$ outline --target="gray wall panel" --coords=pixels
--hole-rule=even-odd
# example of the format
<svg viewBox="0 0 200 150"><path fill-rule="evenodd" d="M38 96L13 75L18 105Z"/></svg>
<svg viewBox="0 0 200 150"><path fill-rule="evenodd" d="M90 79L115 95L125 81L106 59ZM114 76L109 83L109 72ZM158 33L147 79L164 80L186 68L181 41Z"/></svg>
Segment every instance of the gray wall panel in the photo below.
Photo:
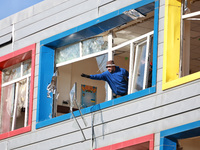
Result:
<svg viewBox="0 0 200 150"><path fill-rule="evenodd" d="M51 7L56 7L60 5L65 3L66 2L71 1L69 0L55 0L57 1L53 0L47 0L43 1L33 6L34 8L34 15L38 14L42 12L42 13L47 10L53 8ZM80 1L81 3L81 0Z"/></svg>
<svg viewBox="0 0 200 150"><path fill-rule="evenodd" d="M113 143L117 143L132 139L143 136L153 133L156 133L166 129L172 128L186 123L184 118L188 118L187 122L191 122L199 120L196 118L200 117L200 113L199 115L200 110L199 109L194 111L184 113L184 114L177 115L157 121L142 125L134 128L130 128L126 130L123 130L116 132L115 133L106 135L107 136L97 138L97 146L100 147L101 147L113 144Z"/></svg>
<svg viewBox="0 0 200 150"><path fill-rule="evenodd" d="M12 52L12 44L8 44L10 45L7 45L3 47L0 48L0 56L3 56Z"/></svg>
<svg viewBox="0 0 200 150"><path fill-rule="evenodd" d="M163 67L163 56L159 56L158 59L158 63L157 67L158 69L162 69Z"/></svg>
<svg viewBox="0 0 200 150"><path fill-rule="evenodd" d="M12 33L12 26L11 25L3 29L0 29L0 37L2 37L2 36L7 34Z"/></svg>
<svg viewBox="0 0 200 150"><path fill-rule="evenodd" d="M162 69L158 69L157 72L157 82L158 82L162 81L162 77L163 73L162 75L163 71Z"/></svg>
<svg viewBox="0 0 200 150"><path fill-rule="evenodd" d="M160 6L165 5L165 0L159 0L160 4Z"/></svg>
<svg viewBox="0 0 200 150"><path fill-rule="evenodd" d="M159 18L164 18L165 14L165 5L161 5L163 6L160 6L159 13Z"/></svg>
<svg viewBox="0 0 200 150"><path fill-rule="evenodd" d="M25 27L18 30L16 30L16 40L20 40L19 39L27 36L34 33L41 31L59 23L61 23L71 18L73 18L84 13L88 12L97 7L96 1L90 0L85 2L68 9L59 13L52 15L49 17L41 20L30 25ZM77 11L74 11L75 10Z"/></svg>
<svg viewBox="0 0 200 150"><path fill-rule="evenodd" d="M61 13L61 12L66 10L77 5L78 4L83 2L87 0L81 0L83 1L77 0L70 1L72 0L68 1L67 1L58 5L55 5L53 8L51 3L51 5L45 3L44 5L39 5L38 4L39 8L35 6L35 8L40 9L39 13L36 14L31 17L28 18L16 24L16 28L19 29L23 28L24 27L32 24L43 20L43 19L53 16L51 15L55 15ZM45 9L42 7L47 6L49 6L47 5L51 6L51 8Z"/></svg>
<svg viewBox="0 0 200 150"><path fill-rule="evenodd" d="M3 150L7 150L8 148L8 142L7 141L4 141L0 142L0 149Z"/></svg>
<svg viewBox="0 0 200 150"><path fill-rule="evenodd" d="M159 21L159 31L164 30L164 18L161 18Z"/></svg>
<svg viewBox="0 0 200 150"><path fill-rule="evenodd" d="M197 109L199 106L199 100L200 96L191 97L195 95L199 95L200 90L200 85L196 84L192 84L184 87L183 86L184 90L179 88L176 90L169 92L170 94L166 93L159 96L148 98L150 99L143 98L143 100L133 101L127 104L120 105L117 107L111 109L107 109L102 112L104 125L102 125L102 120L98 118L100 118L101 113L97 113L95 116L95 136L102 136L103 134L107 135L112 134L116 132L125 130L130 128L134 128L144 125L142 124L147 124L168 118L177 114L181 115L181 114L191 110L192 109ZM21 136L21 141L19 138L14 140L17 140L19 145L16 145L16 142L13 141L11 147L19 147L26 144L24 143L37 143L41 141L45 141L49 138L52 139L55 137L70 136L70 134L79 134L81 137L81 133L73 127L73 120L68 121L64 122L40 129L37 130L37 135L31 134L32 135ZM91 132L90 123L88 127L84 132L89 140ZM90 122L91 117L88 114L86 117L87 122ZM196 91L188 89L192 89L192 85L196 87ZM176 102L174 101L175 99L180 101ZM83 122L81 127L84 127ZM189 92L182 92L186 90ZM186 99L183 102L182 99ZM80 123L82 122L79 118ZM104 128L104 133L103 131Z"/></svg>
<svg viewBox="0 0 200 150"><path fill-rule="evenodd" d="M127 1L121 0L115 0L117 1L113 1L113 2L99 8L99 15L101 16L109 13L119 9L130 5L135 3L136 2L140 1L138 0L125 0Z"/></svg>
<svg viewBox="0 0 200 150"><path fill-rule="evenodd" d="M116 0L102 0L98 2L99 4L98 5L100 6L105 5L114 1Z"/></svg>
<svg viewBox="0 0 200 150"><path fill-rule="evenodd" d="M158 43L163 43L164 41L164 30L160 30L162 31L159 31L158 38L159 36L158 40Z"/></svg>
<svg viewBox="0 0 200 150"><path fill-rule="evenodd" d="M159 57L163 55L164 43L160 43L159 45L158 43L158 55Z"/></svg>
<svg viewBox="0 0 200 150"><path fill-rule="evenodd" d="M41 31L28 36L25 38L21 39L17 41L16 41L15 45L15 49L18 49L29 45L33 43L37 43L44 39L45 39L52 36L56 34L67 30L77 26L94 19L97 17L97 10L92 10L92 11L82 14L76 17L64 22L51 27ZM70 25L69 23L68 21L70 21ZM82 19L83 17L84 19L84 20ZM28 32L27 33L28 35Z"/></svg>

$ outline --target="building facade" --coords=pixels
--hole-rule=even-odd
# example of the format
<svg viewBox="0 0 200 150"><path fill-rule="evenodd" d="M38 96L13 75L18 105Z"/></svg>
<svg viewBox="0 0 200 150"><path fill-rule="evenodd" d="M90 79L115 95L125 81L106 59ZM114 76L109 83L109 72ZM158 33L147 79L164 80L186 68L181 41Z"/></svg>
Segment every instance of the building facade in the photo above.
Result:
<svg viewBox="0 0 200 150"><path fill-rule="evenodd" d="M92 149L101 150L198 150L200 146L200 109L199 105L200 93L200 53L199 49L200 43L200 31L199 27L200 5L199 0L78 0L39 0L24 6L12 15L0 20L0 80L1 88L0 93L1 97L0 106L0 150L9 150L13 149L20 150L48 150L52 149L61 150L88 150ZM101 80L93 80L81 77L82 73L91 75L100 74L106 71L106 64L107 60L114 60L116 65L127 70L129 74L127 81L128 90L126 95L114 97L112 91L107 83ZM117 86L115 90L119 90L123 87Z"/></svg>

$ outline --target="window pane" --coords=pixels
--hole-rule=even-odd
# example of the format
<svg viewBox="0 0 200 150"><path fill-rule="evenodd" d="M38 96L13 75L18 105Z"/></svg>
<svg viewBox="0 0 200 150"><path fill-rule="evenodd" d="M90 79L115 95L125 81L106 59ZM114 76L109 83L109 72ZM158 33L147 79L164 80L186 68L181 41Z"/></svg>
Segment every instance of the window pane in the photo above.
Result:
<svg viewBox="0 0 200 150"><path fill-rule="evenodd" d="M107 37L104 37L100 36L102 37L97 37L90 39L87 40L82 42L83 46L83 56L97 52L102 51L107 49L108 47Z"/></svg>
<svg viewBox="0 0 200 150"><path fill-rule="evenodd" d="M13 84L2 88L1 106L0 117L0 133L2 133L9 132L11 129L13 113L14 96L15 88L15 84Z"/></svg>
<svg viewBox="0 0 200 150"><path fill-rule="evenodd" d="M28 60L24 62L23 65L23 75L26 75L31 73L31 60Z"/></svg>
<svg viewBox="0 0 200 150"><path fill-rule="evenodd" d="M79 43L75 44L66 46L56 49L56 64L70 60L72 60L72 59L80 57L80 52Z"/></svg>
<svg viewBox="0 0 200 150"><path fill-rule="evenodd" d="M27 86L27 79L23 79L25 80L22 80L18 82L19 84L17 96L18 96L17 101L16 117L15 124L15 128L13 129L17 129L23 127L24 127L25 111L26 96Z"/></svg>
<svg viewBox="0 0 200 150"><path fill-rule="evenodd" d="M8 68L4 69L3 69L2 73L3 71L3 83L10 81L14 79L16 79L20 77L21 75L21 63L17 64Z"/></svg>
<svg viewBox="0 0 200 150"><path fill-rule="evenodd" d="M27 119L26 122L28 119L28 113L25 114L25 109L26 111L26 105L27 79L26 79L19 81L19 82L2 88L1 107L0 116L0 133L4 133L8 132L12 130L18 129L24 127L24 124L25 116L26 114L27 115ZM16 101L15 103L15 98L17 95L17 103ZM29 103L29 99L27 99L28 100L27 104ZM18 83L18 86L15 86L17 85ZM14 104L16 103L16 105ZM30 82L29 83L30 85ZM18 87L18 90L17 88Z"/></svg>
<svg viewBox="0 0 200 150"><path fill-rule="evenodd" d="M135 80L136 80L136 83L134 87L135 91L139 91L143 89L144 76L145 68L146 51L146 50L146 43L139 46L138 54L139 52L138 57L137 59L136 57L138 64L138 66L136 72L137 72L137 76Z"/></svg>

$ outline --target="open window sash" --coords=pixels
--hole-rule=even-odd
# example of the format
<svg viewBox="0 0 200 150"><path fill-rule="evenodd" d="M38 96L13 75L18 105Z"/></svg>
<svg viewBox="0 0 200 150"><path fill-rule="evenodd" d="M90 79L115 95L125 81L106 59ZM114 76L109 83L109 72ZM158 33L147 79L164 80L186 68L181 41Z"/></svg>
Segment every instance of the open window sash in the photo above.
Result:
<svg viewBox="0 0 200 150"><path fill-rule="evenodd" d="M147 37L142 41L136 41L131 45L130 52L130 58L129 75L129 89L128 94L133 93L137 91L143 90L143 89L147 88L148 84L149 73L150 59L150 43L151 38L149 37L152 35L147 35Z"/></svg>

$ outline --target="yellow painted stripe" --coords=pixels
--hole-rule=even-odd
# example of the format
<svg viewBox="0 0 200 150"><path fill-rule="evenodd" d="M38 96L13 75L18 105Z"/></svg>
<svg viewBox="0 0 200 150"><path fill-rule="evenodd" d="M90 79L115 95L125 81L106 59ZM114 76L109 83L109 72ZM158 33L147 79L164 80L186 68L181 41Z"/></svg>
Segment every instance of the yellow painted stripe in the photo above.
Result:
<svg viewBox="0 0 200 150"><path fill-rule="evenodd" d="M163 68L163 81L164 83L177 79L179 76L179 69L180 49L180 31L181 11L181 2L176 0L166 0L165 11L165 17L164 36L164 49Z"/></svg>
<svg viewBox="0 0 200 150"><path fill-rule="evenodd" d="M181 78L168 82L162 85L162 89L165 90L173 87L187 83L198 79L200 78L200 72L198 72L187 76L185 76Z"/></svg>

